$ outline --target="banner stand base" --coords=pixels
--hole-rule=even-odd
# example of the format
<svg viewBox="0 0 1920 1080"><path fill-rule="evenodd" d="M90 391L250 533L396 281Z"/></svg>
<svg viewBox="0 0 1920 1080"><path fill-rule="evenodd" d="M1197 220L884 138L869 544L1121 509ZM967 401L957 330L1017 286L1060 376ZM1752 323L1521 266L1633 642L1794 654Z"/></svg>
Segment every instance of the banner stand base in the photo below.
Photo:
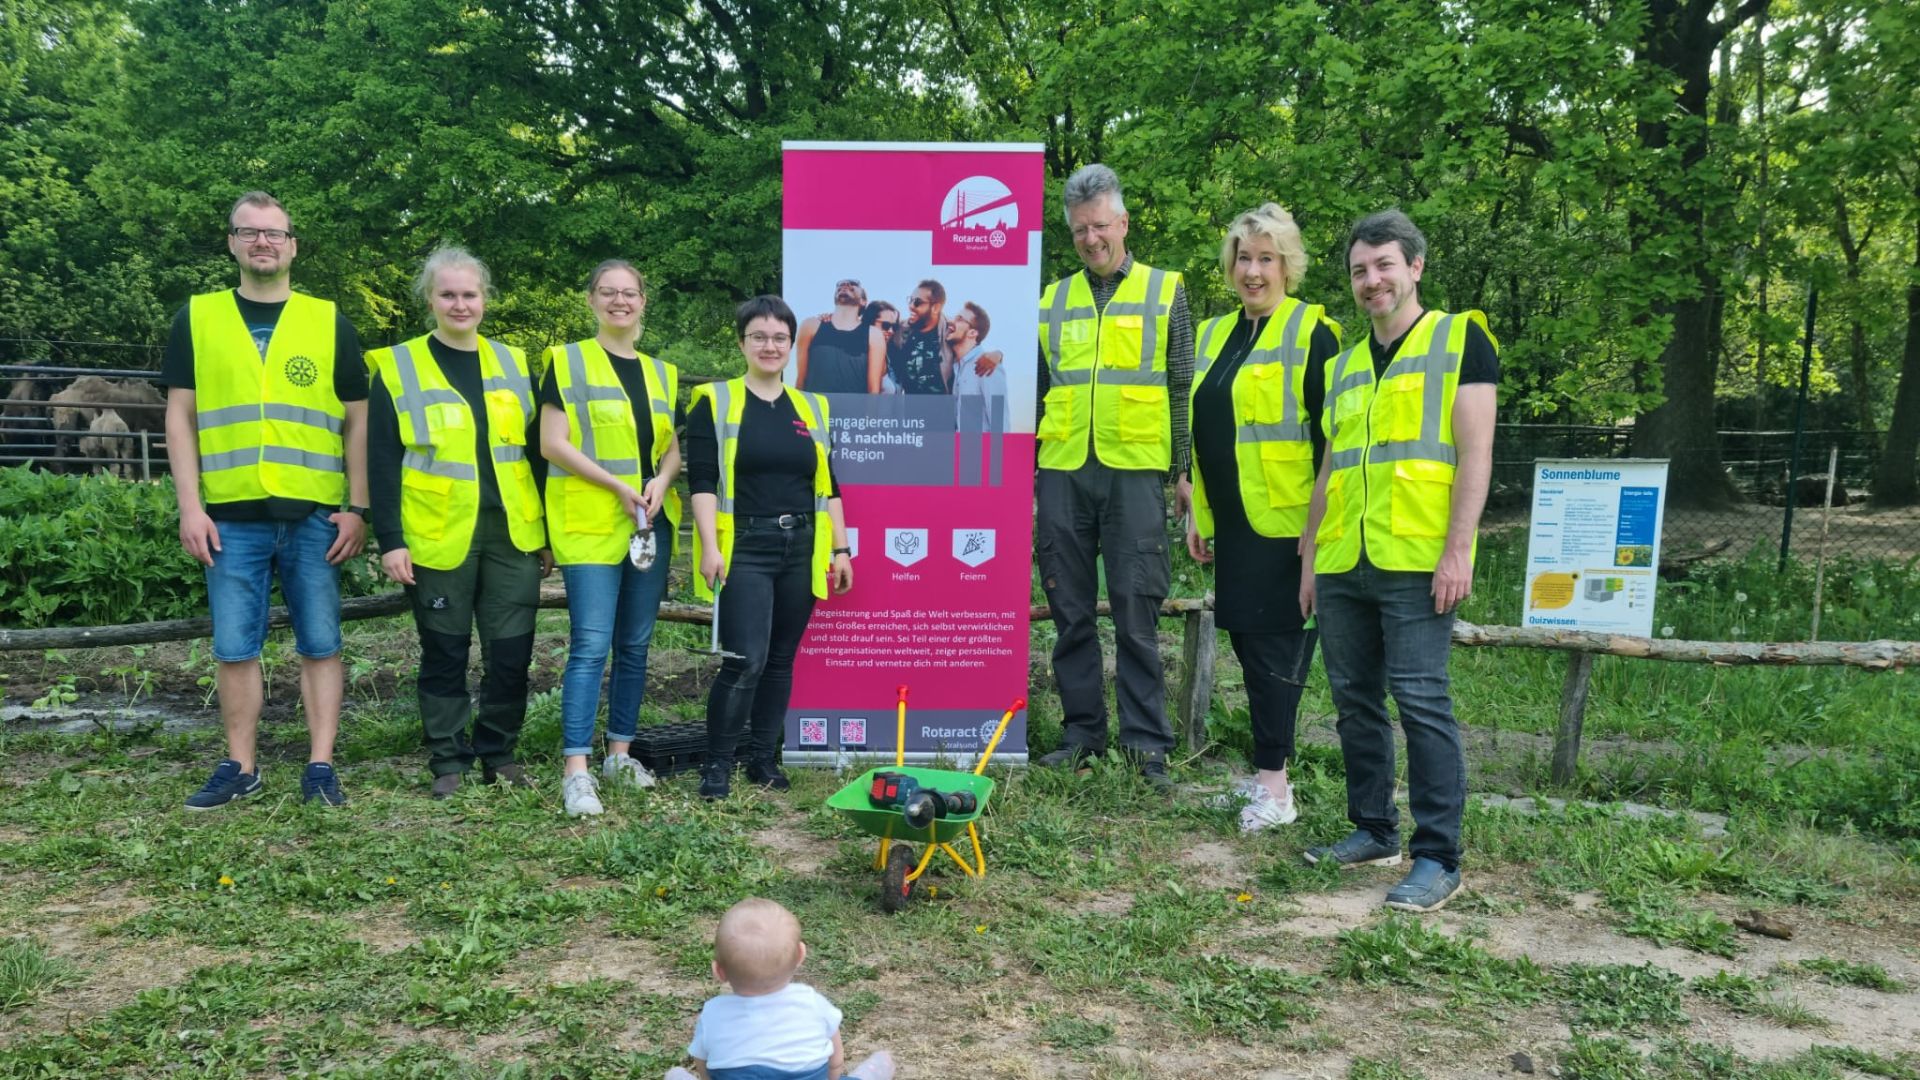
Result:
<svg viewBox="0 0 1920 1080"><path fill-rule="evenodd" d="M782 755L782 765L789 767L830 768L837 772L858 771L880 766L891 766L894 762L894 754L884 751L795 750L787 748ZM944 768L960 771L970 770L978 760L978 753L946 754L922 751L909 751L904 756L905 764ZM1024 766L1030 763L1027 753L995 752L993 762Z"/></svg>

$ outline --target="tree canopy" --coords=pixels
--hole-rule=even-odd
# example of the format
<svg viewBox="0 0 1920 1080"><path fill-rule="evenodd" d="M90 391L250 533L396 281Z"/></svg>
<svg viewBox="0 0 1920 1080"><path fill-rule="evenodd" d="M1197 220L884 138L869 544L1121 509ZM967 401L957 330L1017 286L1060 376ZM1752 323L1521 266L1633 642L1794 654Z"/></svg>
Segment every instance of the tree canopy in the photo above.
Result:
<svg viewBox="0 0 1920 1080"><path fill-rule="evenodd" d="M237 192L265 187L290 205L301 238L300 285L341 300L369 342L403 339L423 325L407 284L421 257L439 242L461 242L491 263L499 290L491 331L531 347L587 332L583 274L603 257L630 257L650 278L648 345L696 368L720 362L732 302L779 284L780 144L789 138L1042 142L1053 192L1076 166L1102 160L1121 173L1141 257L1188 273L1198 314L1232 303L1215 258L1231 216L1269 198L1294 211L1313 263L1302 290L1362 333L1345 280L1343 239L1352 218L1392 204L1408 210L1432 241L1422 292L1431 305L1485 310L1503 346L1502 417L1516 421L1634 423L1635 450L1675 459L1674 498L1709 503L1731 498L1713 429L1784 421L1798 372L1799 321L1809 287L1823 291L1813 379L1821 423L1887 433L1875 498L1913 501L1920 432L1920 65L1920 15L1912 6L1856 0L1463 0L1455 4L1087 0L679 0L12 0L0 21L0 357L100 359L54 342L156 342L188 294L230 280L220 218ZM1077 267L1061 216L1048 213L1048 274Z"/></svg>

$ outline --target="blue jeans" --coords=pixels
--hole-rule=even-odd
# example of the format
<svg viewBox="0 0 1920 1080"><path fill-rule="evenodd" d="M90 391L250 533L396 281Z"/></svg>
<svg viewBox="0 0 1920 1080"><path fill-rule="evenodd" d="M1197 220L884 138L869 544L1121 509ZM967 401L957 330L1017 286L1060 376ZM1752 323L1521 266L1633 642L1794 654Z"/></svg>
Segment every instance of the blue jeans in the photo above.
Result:
<svg viewBox="0 0 1920 1080"><path fill-rule="evenodd" d="M1410 806L1415 824L1409 852L1457 870L1466 787L1466 765L1450 698L1448 667L1454 613L1435 614L1431 572L1384 571L1373 566L1363 555L1353 571L1317 576L1316 594L1322 653L1338 718L1337 728L1345 761L1350 822L1387 843L1398 844L1398 817L1394 799L1396 742L1384 698L1391 689L1406 737Z"/></svg>
<svg viewBox="0 0 1920 1080"><path fill-rule="evenodd" d="M328 563L325 556L339 535L326 510L321 510L296 521L216 521L221 547L212 553L213 564L205 570L213 632L213 657L221 663L252 661L261 654L268 631L270 597L276 571L294 630L297 653L309 659L324 659L339 653L342 643L340 627L339 567Z"/></svg>
<svg viewBox="0 0 1920 1080"><path fill-rule="evenodd" d="M562 679L563 755L590 755L602 680L610 653L614 661L608 709L608 740L631 742L637 732L639 710L645 692L649 648L666 582L675 537L671 526L662 519L656 534L658 549L654 565L643 573L624 558L616 564L579 564L561 566L567 594L571 626L569 657Z"/></svg>

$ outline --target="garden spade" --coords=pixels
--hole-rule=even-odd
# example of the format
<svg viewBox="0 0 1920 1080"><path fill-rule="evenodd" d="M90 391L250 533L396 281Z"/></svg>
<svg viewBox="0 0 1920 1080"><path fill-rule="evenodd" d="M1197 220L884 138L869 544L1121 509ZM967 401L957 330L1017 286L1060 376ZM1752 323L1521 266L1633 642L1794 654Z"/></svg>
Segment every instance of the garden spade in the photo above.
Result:
<svg viewBox="0 0 1920 1080"><path fill-rule="evenodd" d="M688 650L695 653L716 656L725 659L746 659L743 655L722 649L720 643L720 599L724 584L724 579L715 583L711 614L711 626L710 647L706 649L694 649Z"/></svg>

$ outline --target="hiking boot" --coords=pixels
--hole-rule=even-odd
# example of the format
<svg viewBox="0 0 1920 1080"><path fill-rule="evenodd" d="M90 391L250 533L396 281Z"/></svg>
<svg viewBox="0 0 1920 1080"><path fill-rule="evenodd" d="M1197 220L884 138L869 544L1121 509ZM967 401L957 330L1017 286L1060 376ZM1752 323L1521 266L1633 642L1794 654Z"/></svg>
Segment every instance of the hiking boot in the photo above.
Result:
<svg viewBox="0 0 1920 1080"><path fill-rule="evenodd" d="M1069 768L1083 772L1089 770L1093 762L1102 755L1098 752L1074 745L1068 744L1039 758L1036 764L1046 768Z"/></svg>
<svg viewBox="0 0 1920 1080"><path fill-rule="evenodd" d="M463 774L458 772L437 775L430 788L431 799L442 801L451 797L461 785L463 780Z"/></svg>
<svg viewBox="0 0 1920 1080"><path fill-rule="evenodd" d="M1254 833L1272 827L1290 824L1297 820L1298 813L1290 786L1285 799L1275 797L1267 787L1256 783L1240 813L1240 828L1243 833Z"/></svg>
<svg viewBox="0 0 1920 1080"><path fill-rule="evenodd" d="M1394 866L1399 864L1402 858L1397 840L1391 843L1380 839L1365 830L1357 829L1350 835L1331 845L1309 847L1302 856L1310 864L1317 865L1323 861L1330 861L1344 869L1368 865Z"/></svg>
<svg viewBox="0 0 1920 1080"><path fill-rule="evenodd" d="M598 798L595 782L589 772L568 773L563 784L563 800L565 813L570 817L597 816L603 814L603 806Z"/></svg>
<svg viewBox="0 0 1920 1080"><path fill-rule="evenodd" d="M505 783L515 788L532 789L536 783L519 762L508 762L497 766L483 764L483 783L488 784Z"/></svg>
<svg viewBox="0 0 1920 1080"><path fill-rule="evenodd" d="M1152 788L1159 792L1170 792L1174 787L1168 772L1165 754L1161 752L1134 750L1130 748L1125 751L1125 756L1133 763L1142 779Z"/></svg>
<svg viewBox="0 0 1920 1080"><path fill-rule="evenodd" d="M1386 895L1385 906L1392 909L1416 912L1431 912L1440 910L1462 890L1462 878L1458 869L1446 870L1439 861L1423 857L1416 857L1407 876Z"/></svg>
<svg viewBox="0 0 1920 1080"><path fill-rule="evenodd" d="M345 805L347 800L340 786L336 771L329 762L310 762L305 769L301 784L303 803L319 802L327 806L336 807Z"/></svg>
<svg viewBox="0 0 1920 1080"><path fill-rule="evenodd" d="M702 766L698 794L702 800L713 801L726 799L730 793L730 781L733 767L731 762L707 762Z"/></svg>
<svg viewBox="0 0 1920 1080"><path fill-rule="evenodd" d="M774 791L786 791L790 789L790 781L772 756L752 758L744 768L745 777L750 782L764 789Z"/></svg>
<svg viewBox="0 0 1920 1080"><path fill-rule="evenodd" d="M637 788L650 788L656 784L656 777L639 761L627 753L609 754L603 761L601 771L602 777L613 783L623 784Z"/></svg>
<svg viewBox="0 0 1920 1080"><path fill-rule="evenodd" d="M254 772L243 772L239 763L232 759L223 759L217 766L203 787L186 799L185 805L188 810L203 811L218 808L238 799L252 796L262 789L257 767Z"/></svg>

